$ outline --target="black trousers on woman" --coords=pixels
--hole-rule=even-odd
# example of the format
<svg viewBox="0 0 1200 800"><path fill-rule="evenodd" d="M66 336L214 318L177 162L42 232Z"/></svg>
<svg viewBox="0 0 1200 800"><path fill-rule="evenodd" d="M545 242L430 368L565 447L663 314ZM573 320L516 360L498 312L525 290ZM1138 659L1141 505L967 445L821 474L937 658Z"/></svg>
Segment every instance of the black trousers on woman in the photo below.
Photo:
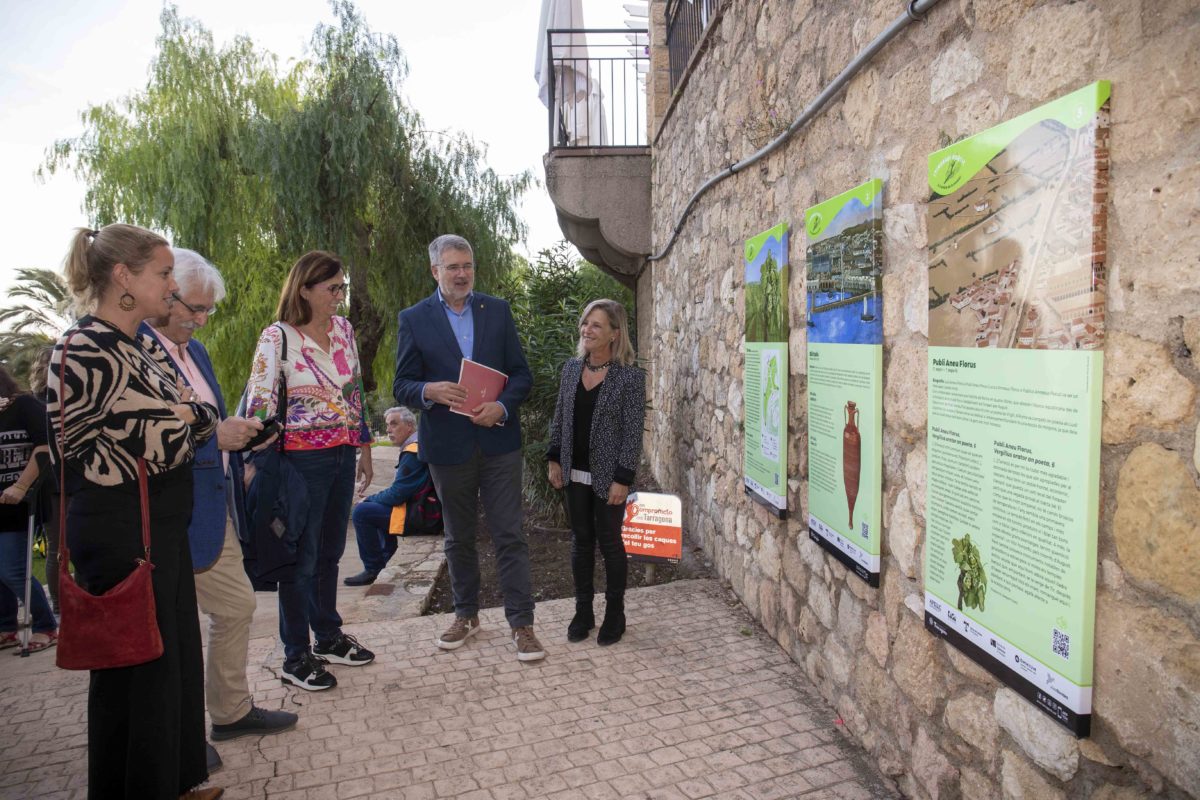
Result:
<svg viewBox="0 0 1200 800"><path fill-rule="evenodd" d="M605 597L608 602L623 600L627 581L627 559L620 533L625 511L625 505L611 505L595 494L591 486L571 481L566 488L568 509L572 533L571 561L577 602L591 603L594 596L594 577L595 551L598 546L604 562L606 577Z"/></svg>
<svg viewBox="0 0 1200 800"><path fill-rule="evenodd" d="M203 661L193 572L187 535L193 499L191 467L184 467L150 478L152 583L164 652L160 658L137 666L91 671L88 705L88 800L173 800L207 779L204 720ZM140 508L136 482L113 488L82 482L76 491L74 485L67 514L67 535L78 582L93 594L103 593L127 577L142 551Z"/></svg>

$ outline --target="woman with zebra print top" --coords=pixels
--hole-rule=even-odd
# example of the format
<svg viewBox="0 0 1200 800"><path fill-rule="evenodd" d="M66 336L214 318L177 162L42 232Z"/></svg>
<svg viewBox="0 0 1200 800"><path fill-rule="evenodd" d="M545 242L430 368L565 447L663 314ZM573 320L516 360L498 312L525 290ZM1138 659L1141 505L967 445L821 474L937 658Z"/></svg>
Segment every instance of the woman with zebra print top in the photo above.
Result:
<svg viewBox="0 0 1200 800"><path fill-rule="evenodd" d="M222 789L195 789L208 778L205 749L202 653L192 566L187 536L193 497L191 463L196 446L214 434L218 418L215 408L198 401L172 368L167 354L153 337L137 334L144 318L166 316L178 288L172 276L173 255L165 239L135 226L116 224L99 229L77 231L64 270L78 309L91 310L58 340L49 370L47 404L57 458L65 460L69 506L64 524L78 583L93 594L102 594L127 577L142 552L137 460L144 458L148 477L154 598L165 653L159 658L137 666L92 671L89 689L88 716L88 798L134 798L219 797Z"/></svg>

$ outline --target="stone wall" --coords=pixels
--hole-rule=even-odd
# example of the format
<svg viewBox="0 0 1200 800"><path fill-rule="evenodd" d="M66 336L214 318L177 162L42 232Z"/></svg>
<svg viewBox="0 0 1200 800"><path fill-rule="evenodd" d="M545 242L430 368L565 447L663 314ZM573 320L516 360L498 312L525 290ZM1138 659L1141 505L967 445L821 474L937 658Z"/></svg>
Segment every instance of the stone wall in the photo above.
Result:
<svg viewBox="0 0 1200 800"><path fill-rule="evenodd" d="M1200 794L1200 451L1196 397L1200 376L1200 17L1195 0L946 0L885 49L820 117L767 160L719 185L701 201L668 257L648 268L638 283L640 342L651 363L651 410L646 451L659 483L684 497L686 525L753 614L809 674L849 731L908 796L925 798L1185 797ZM1099 78L1113 81L1108 253L1110 284L1104 403L1093 736L1079 742L962 655L924 630L921 616L925 491L927 280L925 252L926 155L947 143L1018 115ZM802 215L805 207L874 176L885 179L884 559L881 589L870 589L808 540L806 532L806 406ZM746 120L792 120L857 51L904 10L900 0L730 0L668 115L659 97L653 160L654 251L662 249L686 200L703 179L756 149L773 132ZM742 494L742 242L782 220L797 228L792 241L789 521L776 521Z"/></svg>

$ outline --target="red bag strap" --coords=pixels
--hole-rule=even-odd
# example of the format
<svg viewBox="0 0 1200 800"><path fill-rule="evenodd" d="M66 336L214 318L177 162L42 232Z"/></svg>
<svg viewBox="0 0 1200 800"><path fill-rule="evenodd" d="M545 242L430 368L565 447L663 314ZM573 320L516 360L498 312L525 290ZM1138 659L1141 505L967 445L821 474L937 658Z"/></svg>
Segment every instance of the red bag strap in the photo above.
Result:
<svg viewBox="0 0 1200 800"><path fill-rule="evenodd" d="M64 396L66 355L71 339L77 331L71 331L64 342L60 358L58 399L60 428L57 439L59 450L59 519L60 541L58 555L60 572L66 575L70 557L66 534L67 526L66 501L67 497L65 464L66 458L65 405ZM139 457L137 461L143 549L145 561L149 562L151 550L147 472L144 458Z"/></svg>
<svg viewBox="0 0 1200 800"><path fill-rule="evenodd" d="M151 548L147 469L145 459L140 456L137 460L141 523L142 531L142 539L144 551L144 559L149 563Z"/></svg>

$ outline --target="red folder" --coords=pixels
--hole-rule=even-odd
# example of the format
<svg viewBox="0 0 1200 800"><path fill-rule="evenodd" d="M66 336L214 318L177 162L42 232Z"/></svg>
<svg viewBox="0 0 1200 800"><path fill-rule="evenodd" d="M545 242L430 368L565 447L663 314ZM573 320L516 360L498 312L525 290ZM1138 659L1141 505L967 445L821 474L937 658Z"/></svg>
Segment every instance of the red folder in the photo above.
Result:
<svg viewBox="0 0 1200 800"><path fill-rule="evenodd" d="M467 400L461 404L450 406L452 412L473 417L472 410L483 403L496 401L506 384L508 376L504 373L469 359L463 358L461 363L458 383L464 386L468 393Z"/></svg>

